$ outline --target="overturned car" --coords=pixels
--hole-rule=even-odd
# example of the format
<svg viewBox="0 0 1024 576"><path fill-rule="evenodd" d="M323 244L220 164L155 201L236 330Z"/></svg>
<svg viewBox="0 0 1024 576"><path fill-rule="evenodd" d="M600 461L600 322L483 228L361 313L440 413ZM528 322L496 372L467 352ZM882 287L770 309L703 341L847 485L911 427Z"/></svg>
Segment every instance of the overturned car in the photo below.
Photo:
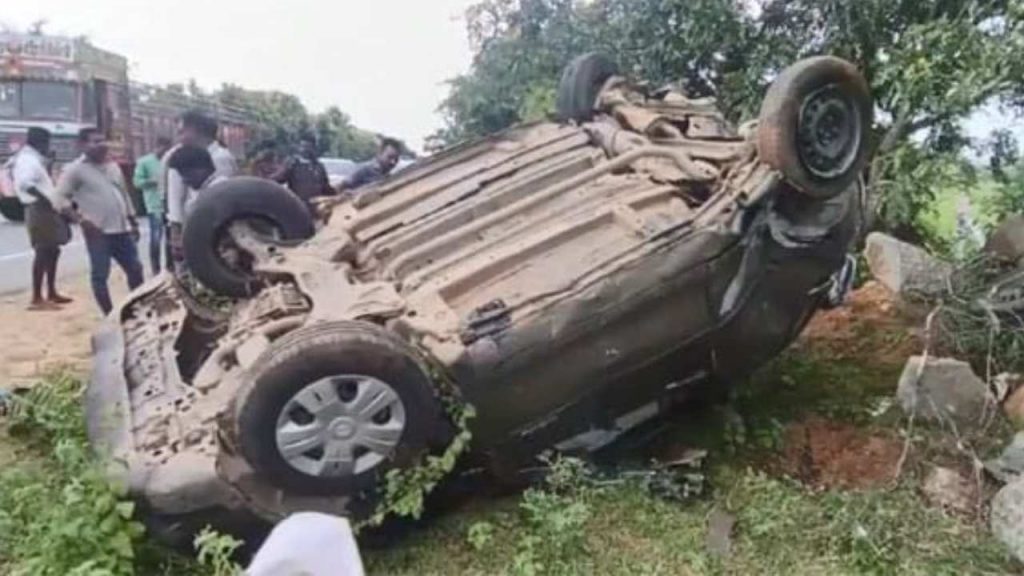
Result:
<svg viewBox="0 0 1024 576"><path fill-rule="evenodd" d="M86 401L92 442L111 455L112 473L155 514L178 518L233 510L273 520L298 509L353 514L353 502L372 503L388 470L410 468L449 443L454 431L445 402L473 405L477 416L469 422L474 457L499 472L516 469L547 448L588 448L655 415L695 389L726 385L753 370L789 344L824 300L858 230L861 205L859 175L868 157L872 107L866 82L851 64L828 56L799 61L773 81L757 120L735 130L708 99L692 100L672 89L652 90L621 77L609 60L589 53L567 66L558 94L558 121L526 125L441 152L333 208L318 230L304 204L277 184L247 177L224 182L198 199L184 230L188 269L209 290L229 299L215 307L169 277L159 277L137 290L111 314L94 338L95 366Z"/></svg>

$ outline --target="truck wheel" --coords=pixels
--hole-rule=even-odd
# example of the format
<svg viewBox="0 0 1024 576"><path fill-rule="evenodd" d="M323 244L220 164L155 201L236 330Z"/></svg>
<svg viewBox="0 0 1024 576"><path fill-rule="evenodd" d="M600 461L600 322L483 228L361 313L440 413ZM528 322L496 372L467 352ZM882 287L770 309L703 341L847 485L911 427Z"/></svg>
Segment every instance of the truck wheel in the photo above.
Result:
<svg viewBox="0 0 1024 576"><path fill-rule="evenodd" d="M235 400L236 441L243 456L257 472L273 485L299 494L343 496L371 493L388 470L415 466L449 428L427 370L413 351L404 343L380 327L364 322L342 321L299 329L274 342L252 367L253 378Z"/></svg>
<svg viewBox="0 0 1024 576"><path fill-rule="evenodd" d="M605 56L595 53L588 53L576 58L566 66L563 72L558 89L556 106L558 119L563 122L575 121L579 123L588 121L592 119L599 94L606 81L619 72L615 63Z"/></svg>
<svg viewBox="0 0 1024 576"><path fill-rule="evenodd" d="M814 197L827 198L840 193L851 185L865 166L869 156L873 106L867 82L852 64L836 57L822 56L802 60L785 69L769 88L760 111L757 143L760 159L777 170L800 191Z"/></svg>
<svg viewBox="0 0 1024 576"><path fill-rule="evenodd" d="M251 296L259 289L259 279L248 271L243 258L226 258L228 252L237 254L240 249L227 250L231 243L228 229L234 223L241 221L249 222L263 231L270 229L278 240L299 240L311 237L314 229L312 216L299 198L283 187L271 181L252 177L238 177L220 183L203 192L195 202L185 222L183 233L183 246L186 263L190 271L203 285L220 294L233 297Z"/></svg>
<svg viewBox="0 0 1024 576"><path fill-rule="evenodd" d="M25 217L25 213L24 206L17 197L2 197L0 200L0 213L7 221L19 223L24 221Z"/></svg>

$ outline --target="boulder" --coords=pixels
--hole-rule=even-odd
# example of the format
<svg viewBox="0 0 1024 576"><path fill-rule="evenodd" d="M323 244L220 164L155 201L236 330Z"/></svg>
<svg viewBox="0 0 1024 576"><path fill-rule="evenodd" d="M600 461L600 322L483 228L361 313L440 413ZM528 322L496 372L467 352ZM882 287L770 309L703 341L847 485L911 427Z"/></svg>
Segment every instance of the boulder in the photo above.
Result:
<svg viewBox="0 0 1024 576"><path fill-rule="evenodd" d="M951 265L933 256L921 248L904 242L882 233L874 232L867 236L864 254L872 274L882 285L901 297L919 297L930 298L942 294L947 288L948 280L953 270Z"/></svg>
<svg viewBox="0 0 1024 576"><path fill-rule="evenodd" d="M998 227L988 240L985 247L985 251L1002 260L1012 263L1020 262L1024 256L1024 215L1016 215L1008 218Z"/></svg>
<svg viewBox="0 0 1024 576"><path fill-rule="evenodd" d="M1001 482L1006 483L1011 483L1018 479L1024 478L1024 432L1018 432L1008 447L1003 451L999 457L985 462L985 467L989 474Z"/></svg>
<svg viewBox="0 0 1024 576"><path fill-rule="evenodd" d="M995 536L1007 546L1011 554L1019 561L1024 562L1024 478L1015 481L1003 487L992 500L990 519L991 528Z"/></svg>
<svg viewBox="0 0 1024 576"><path fill-rule="evenodd" d="M987 411L994 403L985 382L975 375L969 364L952 358L928 358L926 362L923 356L912 356L907 362L899 381L897 395L904 411L928 420L951 420L962 428L979 425Z"/></svg>
<svg viewBox="0 0 1024 576"><path fill-rule="evenodd" d="M925 497L932 506L963 514L967 514L972 510L973 498L976 494L973 483L969 481L956 471L945 467L935 466L929 472L924 481L922 488Z"/></svg>
<svg viewBox="0 0 1024 576"><path fill-rule="evenodd" d="M1003 403L1003 409L1008 419L1012 422L1016 429L1020 430L1024 430L1024 386L1019 386L1009 395Z"/></svg>

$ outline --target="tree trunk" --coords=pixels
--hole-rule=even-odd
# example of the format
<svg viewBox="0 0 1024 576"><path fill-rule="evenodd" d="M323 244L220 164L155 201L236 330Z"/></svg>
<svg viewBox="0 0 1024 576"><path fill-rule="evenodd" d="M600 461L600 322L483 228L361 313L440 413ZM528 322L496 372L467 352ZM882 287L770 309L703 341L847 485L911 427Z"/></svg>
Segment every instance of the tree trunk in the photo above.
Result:
<svg viewBox="0 0 1024 576"><path fill-rule="evenodd" d="M910 124L909 114L902 112L897 114L894 122L884 134L875 150L873 159L869 166L864 197L865 206L862 234L858 244L862 243L867 234L875 230L878 224L878 210L881 200L878 184L884 172L884 164L887 155L893 151L907 135Z"/></svg>

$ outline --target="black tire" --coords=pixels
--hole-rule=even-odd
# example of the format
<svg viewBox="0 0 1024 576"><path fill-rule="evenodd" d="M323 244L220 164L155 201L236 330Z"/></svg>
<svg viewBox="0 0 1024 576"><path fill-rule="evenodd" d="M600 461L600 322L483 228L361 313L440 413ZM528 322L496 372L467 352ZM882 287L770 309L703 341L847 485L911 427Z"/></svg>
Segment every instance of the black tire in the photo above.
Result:
<svg viewBox="0 0 1024 576"><path fill-rule="evenodd" d="M203 192L195 202L185 223L183 233L183 249L188 269L203 285L222 295L233 297L252 296L260 287L259 279L243 270L232 268L221 256L219 250L230 224L242 219L273 225L283 241L305 239L313 235L314 229L313 219L307 208L299 198L283 187L269 180L251 177L238 177L220 183Z"/></svg>
<svg viewBox="0 0 1024 576"><path fill-rule="evenodd" d="M853 64L835 57L821 56L802 60L785 69L769 88L760 111L757 142L760 159L777 170L798 190L813 197L826 198L841 193L853 183L864 168L869 158L873 106L867 82Z"/></svg>
<svg viewBox="0 0 1024 576"><path fill-rule="evenodd" d="M556 107L558 119L563 122L586 122L593 118L597 99L603 86L609 78L618 74L618 67L612 60L600 54L588 53L574 59L563 71L558 90Z"/></svg>
<svg viewBox="0 0 1024 576"><path fill-rule="evenodd" d="M374 491L389 469L414 467L431 450L440 446L450 435L451 427L445 416L426 368L409 346L382 328L365 322L342 321L300 329L288 334L272 344L251 369L252 378L235 400L235 442L243 456L260 476L277 487L303 495L362 496L363 502L374 497ZM278 449L275 435L278 419L292 397L305 387L321 379L339 375L368 376L387 383L404 405L405 425L392 455L371 469L348 476L322 477L309 474L292 467Z"/></svg>
<svg viewBox="0 0 1024 576"><path fill-rule="evenodd" d="M22 223L25 219L25 211L24 206L17 197L0 197L0 214L7 220L11 222Z"/></svg>

